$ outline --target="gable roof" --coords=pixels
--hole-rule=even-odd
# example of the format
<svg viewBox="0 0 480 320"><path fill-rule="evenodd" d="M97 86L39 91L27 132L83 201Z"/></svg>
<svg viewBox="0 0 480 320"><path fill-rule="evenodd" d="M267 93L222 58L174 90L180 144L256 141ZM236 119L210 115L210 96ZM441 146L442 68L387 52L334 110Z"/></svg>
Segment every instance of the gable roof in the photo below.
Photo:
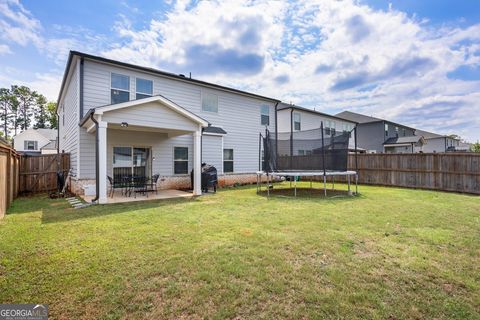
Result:
<svg viewBox="0 0 480 320"><path fill-rule="evenodd" d="M209 122L201 117L186 109L182 107L165 97L161 95L157 95L147 98L132 100L123 103L113 104L92 108L88 111L82 119L79 124L81 127L89 119L91 114L102 114L106 112L126 108L153 102L161 102L165 106L175 111L189 119L205 127L208 126Z"/></svg>
<svg viewBox="0 0 480 320"><path fill-rule="evenodd" d="M416 135L422 136L426 139L444 138L449 138L454 140L458 140L460 139L449 137L451 136L443 135L442 135L426 131L422 130L416 129Z"/></svg>
<svg viewBox="0 0 480 320"><path fill-rule="evenodd" d="M57 144L56 140L53 140L51 141L47 144L44 146L39 149L41 150L57 150Z"/></svg>
<svg viewBox="0 0 480 320"><path fill-rule="evenodd" d="M307 108L298 106L297 105L289 104L282 102L278 105L277 111L278 110L282 110L294 108L293 109L299 110L326 117L336 119L343 121L351 122L352 123L356 124L359 122L346 119L342 118L335 115L331 115Z"/></svg>
<svg viewBox="0 0 480 320"><path fill-rule="evenodd" d="M182 75L164 71L157 69L133 64L110 59L77 51L70 51L62 82L57 101L57 108L58 106L64 89L66 84L72 61L75 56L103 63L110 64L127 68L155 74L155 75L167 78L184 82L191 83L220 90L239 94L259 99L275 102L280 102L280 100L256 94L241 90L220 85L196 79Z"/></svg>
<svg viewBox="0 0 480 320"><path fill-rule="evenodd" d="M416 129L412 127L402 124L394 122L389 120L378 118L372 116L368 116L361 114L349 111L344 111L337 114L336 115L337 117L346 119L347 120L355 121L359 123L360 124L372 123L381 122L386 122L392 124L396 126L402 127L414 130L415 131Z"/></svg>
<svg viewBox="0 0 480 320"><path fill-rule="evenodd" d="M13 137L14 139L28 132L33 132L39 135L48 140L52 141L57 139L57 130L55 129L45 129L41 128L37 129L30 128L28 129L23 131Z"/></svg>

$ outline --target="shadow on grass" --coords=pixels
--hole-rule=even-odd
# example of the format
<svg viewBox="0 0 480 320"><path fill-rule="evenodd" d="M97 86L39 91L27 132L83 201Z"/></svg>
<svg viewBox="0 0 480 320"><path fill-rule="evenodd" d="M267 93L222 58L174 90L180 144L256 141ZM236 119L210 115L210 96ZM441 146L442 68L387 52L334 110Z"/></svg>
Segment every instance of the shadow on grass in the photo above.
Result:
<svg viewBox="0 0 480 320"><path fill-rule="evenodd" d="M360 195L349 194L347 190L335 190L327 189L327 193L326 197L323 189L307 188L297 188L296 195L294 188L273 188L268 192L265 190L263 190L257 194L264 197L270 197L287 198L309 200L331 200L335 199L340 200L348 200L357 199Z"/></svg>
<svg viewBox="0 0 480 320"><path fill-rule="evenodd" d="M158 208L169 205L181 203L187 203L197 201L193 198L179 198L177 199L166 199L158 200L142 201L127 203L110 204L104 205L92 205L86 208L76 209L70 207L66 201L67 207L61 209L50 206L43 208L42 219L42 223L46 224L51 223L65 222L69 221L94 218L134 211L154 208Z"/></svg>

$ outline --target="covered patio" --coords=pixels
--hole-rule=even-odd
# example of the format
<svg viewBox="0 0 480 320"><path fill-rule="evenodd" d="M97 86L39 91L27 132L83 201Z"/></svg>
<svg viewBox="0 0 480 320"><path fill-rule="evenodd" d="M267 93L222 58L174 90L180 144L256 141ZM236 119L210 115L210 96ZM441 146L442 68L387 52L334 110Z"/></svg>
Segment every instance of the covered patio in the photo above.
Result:
<svg viewBox="0 0 480 320"><path fill-rule="evenodd" d="M146 98L90 109L82 120L80 124L87 132L96 136L95 164L96 180L96 196L85 196L85 199L102 204L144 200L151 199L161 199L201 195L200 177L201 157L201 142L202 128L209 126L207 121L162 96L155 96ZM158 171L163 170L163 175L177 176L177 169L174 165L173 157L169 158L172 152L181 153L188 159L190 143L192 147L190 168L194 170L194 178L193 193L176 190L160 190L153 192L138 194L134 192L126 195L117 190L112 197L110 193L111 187L126 182L137 184L142 181L156 187L158 176ZM186 163L177 163L181 168L183 180L187 178L189 164L187 159ZM185 140L185 148L173 149L172 139Z"/></svg>

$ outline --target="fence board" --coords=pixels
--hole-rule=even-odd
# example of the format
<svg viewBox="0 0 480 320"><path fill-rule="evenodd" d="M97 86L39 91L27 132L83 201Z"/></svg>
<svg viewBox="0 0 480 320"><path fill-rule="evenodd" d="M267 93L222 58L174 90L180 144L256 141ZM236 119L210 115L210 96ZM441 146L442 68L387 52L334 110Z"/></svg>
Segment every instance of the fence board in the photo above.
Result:
<svg viewBox="0 0 480 320"><path fill-rule="evenodd" d="M7 209L11 203L16 197L18 193L17 186L18 188L18 171L20 155L13 149L7 144L2 143L0 142L0 219L4 217Z"/></svg>
<svg viewBox="0 0 480 320"><path fill-rule="evenodd" d="M470 153L418 153L416 154L361 154L357 155L358 161L359 183L367 184L438 190L477 194L480 194L480 154ZM349 155L349 168L355 171L355 155Z"/></svg>

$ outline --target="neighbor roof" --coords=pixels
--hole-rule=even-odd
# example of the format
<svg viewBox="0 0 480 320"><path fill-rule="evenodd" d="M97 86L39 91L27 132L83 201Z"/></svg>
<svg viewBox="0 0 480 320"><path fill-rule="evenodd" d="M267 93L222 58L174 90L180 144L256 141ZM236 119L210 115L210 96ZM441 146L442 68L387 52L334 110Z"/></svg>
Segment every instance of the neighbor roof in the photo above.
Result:
<svg viewBox="0 0 480 320"><path fill-rule="evenodd" d="M180 81L192 83L203 86L210 87L221 90L240 94L274 102L280 102L279 100L264 96L240 90L216 84L183 76L183 75L176 74L156 69L128 63L110 59L85 53L76 51L70 51L59 94L57 103L57 107L66 83L67 78L74 55L75 56L104 63L111 64L128 68L156 74L156 75Z"/></svg>
<svg viewBox="0 0 480 320"><path fill-rule="evenodd" d="M354 121L360 124L368 123L383 122L387 122L392 124L396 126L399 126L411 129L416 130L416 129L403 124L397 123L389 120L378 118L372 116L368 116L361 114L349 111L344 111L337 114L336 115L337 117L352 121Z"/></svg>
<svg viewBox="0 0 480 320"><path fill-rule="evenodd" d="M336 116L337 115L332 115L324 113L311 109L291 104L289 104L281 102L278 106L277 110L280 110L291 109L291 108L320 115L323 116L349 122L357 124L358 122Z"/></svg>
<svg viewBox="0 0 480 320"><path fill-rule="evenodd" d="M54 141L50 141L49 143L39 149L43 150L55 150L57 149L56 140L52 140Z"/></svg>
<svg viewBox="0 0 480 320"><path fill-rule="evenodd" d="M426 131L422 130L416 129L416 135L421 136L422 136L426 139L440 138L444 138L449 136L443 135L442 135ZM449 138L457 140L460 140L458 139L449 137Z"/></svg>
<svg viewBox="0 0 480 320"><path fill-rule="evenodd" d="M40 135L49 140L56 140L57 138L57 130L55 129L45 129L41 128L37 129L30 128L30 129L25 130L18 134L13 138L15 138L21 135L26 132L35 132Z"/></svg>
<svg viewBox="0 0 480 320"><path fill-rule="evenodd" d="M384 145L399 144L417 143L418 142L424 139L423 138L422 136L407 136L405 137L394 137L387 139L384 143Z"/></svg>

